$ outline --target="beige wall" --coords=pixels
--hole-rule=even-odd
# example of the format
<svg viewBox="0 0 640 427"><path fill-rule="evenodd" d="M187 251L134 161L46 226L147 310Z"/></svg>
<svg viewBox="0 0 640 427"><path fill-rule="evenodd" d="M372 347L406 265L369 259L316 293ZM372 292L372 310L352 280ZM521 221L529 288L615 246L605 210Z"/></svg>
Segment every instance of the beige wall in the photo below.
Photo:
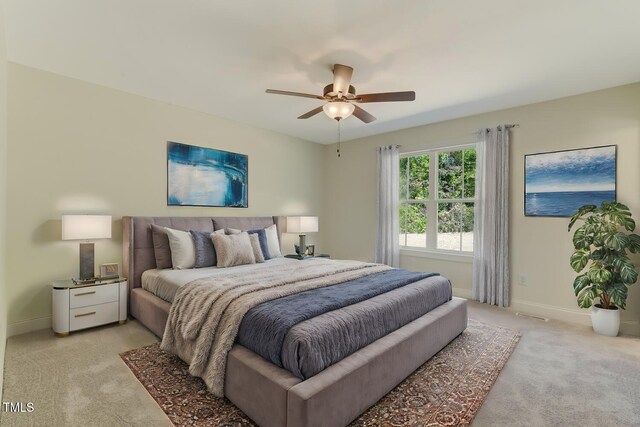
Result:
<svg viewBox="0 0 640 427"><path fill-rule="evenodd" d="M640 84L633 85L434 124L344 143L340 160L335 156L335 146L324 146L240 124L206 114L10 63L8 70L9 91L8 180L6 217L10 226L7 231L7 294L9 330L12 334L50 325L50 291L47 284L52 280L77 274L77 242L60 242L60 216L65 213L107 213L114 216L113 239L96 243L96 264L121 261L121 215L233 215L320 214L321 233L309 237L334 257L373 260L375 236L375 146L397 142L406 151L470 142L475 129L503 123L520 123L512 133L511 240L512 306L517 311L588 323L588 312L577 308L571 286L573 275L567 261L571 251L570 235L566 232L567 219L523 217L523 155L528 153L611 144L618 144L618 200L628 204L640 222ZM249 209L166 207L165 141L170 140L249 154L250 174ZM454 281L456 295L470 296L471 265L468 259L448 260L401 255L402 268L439 271ZM627 311L623 313L623 331L640 334L640 285L631 290ZM526 275L527 286L516 285L518 275ZM286 235L285 252L297 237ZM304 169L306 180L296 179Z"/></svg>
<svg viewBox="0 0 640 427"><path fill-rule="evenodd" d="M9 62L8 75L9 82L8 213L7 245L11 248L7 261L9 333L13 334L50 325L51 305L49 284L53 279L70 277L78 271L78 242L61 241L60 216L66 213L104 213L114 217L113 239L96 242L96 265L108 262L121 262L121 216L128 215L178 216L312 214L320 214L323 176L322 163L323 146L314 143L243 125L206 114L14 64ZM166 207L166 140L242 153L249 155L249 209L181 207ZM289 253L297 236L285 234L284 250Z"/></svg>
<svg viewBox="0 0 640 427"><path fill-rule="evenodd" d="M6 302L7 302L5 291L6 282L5 267L5 246L6 214L7 210L6 197L7 178L6 169L7 125L6 102L7 98L6 81L6 66L7 64L6 57L4 23L4 17L2 7L2 2L0 2L0 403L2 399L4 358L6 342L7 320Z"/></svg>
<svg viewBox="0 0 640 427"><path fill-rule="evenodd" d="M519 123L520 127L513 130L511 150L510 228L512 309L547 317L589 323L588 311L577 308L572 286L574 274L568 263L572 249L571 236L567 231L568 218L525 217L523 213L523 163L525 154L557 150L612 144L618 145L618 165L617 178L618 200L628 205L640 225L640 83L556 100L438 123L342 143L342 157L337 159L334 145L325 148L326 171L325 202L322 219L325 226L323 236L332 255L339 257L372 260L374 256L375 233L376 179L375 147L386 144L401 144L403 152L462 143L472 141L472 133L477 129L505 123ZM401 267L412 269L438 271L451 278L457 295L470 296L472 265L468 263L401 255ZM640 283L631 288L626 312L622 313L623 322L621 327L624 332L640 335ZM519 274L526 277L526 286L516 285ZM635 257L636 264L640 265L639 257Z"/></svg>

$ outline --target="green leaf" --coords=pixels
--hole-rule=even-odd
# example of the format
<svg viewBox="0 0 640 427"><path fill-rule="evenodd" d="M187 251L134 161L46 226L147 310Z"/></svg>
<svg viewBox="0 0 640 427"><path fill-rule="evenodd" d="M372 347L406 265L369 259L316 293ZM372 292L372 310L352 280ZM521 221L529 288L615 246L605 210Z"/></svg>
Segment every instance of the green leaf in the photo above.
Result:
<svg viewBox="0 0 640 427"><path fill-rule="evenodd" d="M610 297L612 303L621 309L626 309L626 303L628 292L628 288L625 284L621 283L614 283L607 288L607 293Z"/></svg>
<svg viewBox="0 0 640 427"><path fill-rule="evenodd" d="M574 234L573 239L574 248L576 249L589 248L591 244L592 240L591 236L587 236L585 226L584 226L577 229Z"/></svg>
<svg viewBox="0 0 640 427"><path fill-rule="evenodd" d="M640 235L634 234L630 234L629 236L628 234L629 241L628 248L632 253L636 253L640 252Z"/></svg>
<svg viewBox="0 0 640 427"><path fill-rule="evenodd" d="M604 284L611 280L612 274L610 271L603 267L598 264L594 263L592 265L587 273L588 276L591 281L597 284Z"/></svg>
<svg viewBox="0 0 640 427"><path fill-rule="evenodd" d="M626 248L629 242L628 236L621 232L617 232L614 234L610 234L604 237L604 245L609 248L620 251Z"/></svg>
<svg viewBox="0 0 640 427"><path fill-rule="evenodd" d="M585 205L581 207L580 207L576 213L572 216L570 222L568 226L568 231L570 231L575 222L579 219L584 215L595 210L597 206L593 205Z"/></svg>
<svg viewBox="0 0 640 427"><path fill-rule="evenodd" d="M585 287L577 296L578 305L582 308L590 308L593 304L593 300L598 296L594 287Z"/></svg>
<svg viewBox="0 0 640 427"><path fill-rule="evenodd" d="M634 220L631 218L629 218L625 224L624 226L626 230L631 232L635 230L636 225L635 220Z"/></svg>
<svg viewBox="0 0 640 427"><path fill-rule="evenodd" d="M612 223L607 223L602 226L602 231L606 233L611 235L617 233L617 228L616 224Z"/></svg>
<svg viewBox="0 0 640 427"><path fill-rule="evenodd" d="M588 249L577 249L571 257L570 262L571 266L577 273L583 270L589 260L590 252Z"/></svg>
<svg viewBox="0 0 640 427"><path fill-rule="evenodd" d="M633 284L637 281L638 277L638 272L633 264L629 261L622 265L619 271L621 280L626 284Z"/></svg>
<svg viewBox="0 0 640 427"><path fill-rule="evenodd" d="M631 213L627 210L618 210L609 212L609 219L613 222L631 231L635 228L635 223L631 217Z"/></svg>
<svg viewBox="0 0 640 427"><path fill-rule="evenodd" d="M591 285L591 283L586 273L581 275L577 276L573 284L575 295L578 296L581 291L586 287Z"/></svg>
<svg viewBox="0 0 640 427"><path fill-rule="evenodd" d="M591 254L590 258L593 260L604 260L606 257L606 251L603 249L595 249Z"/></svg>

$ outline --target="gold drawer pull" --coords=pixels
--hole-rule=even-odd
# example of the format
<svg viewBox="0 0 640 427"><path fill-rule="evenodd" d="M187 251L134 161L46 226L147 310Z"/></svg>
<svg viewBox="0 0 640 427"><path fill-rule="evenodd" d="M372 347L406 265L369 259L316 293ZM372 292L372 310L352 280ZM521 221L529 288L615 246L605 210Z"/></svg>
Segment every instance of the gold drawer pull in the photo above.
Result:
<svg viewBox="0 0 640 427"><path fill-rule="evenodd" d="M81 317L87 316L94 315L96 314L95 310L94 312L92 312L81 314L75 315L76 318Z"/></svg>
<svg viewBox="0 0 640 427"><path fill-rule="evenodd" d="M95 291L89 291L91 292L87 292L79 293L75 294L75 296L80 296L94 294L97 292Z"/></svg>

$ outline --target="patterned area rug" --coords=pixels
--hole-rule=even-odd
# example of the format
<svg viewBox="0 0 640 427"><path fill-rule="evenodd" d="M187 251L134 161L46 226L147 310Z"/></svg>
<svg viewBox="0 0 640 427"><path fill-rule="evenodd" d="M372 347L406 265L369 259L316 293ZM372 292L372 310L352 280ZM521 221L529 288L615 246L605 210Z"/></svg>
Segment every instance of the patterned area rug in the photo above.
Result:
<svg viewBox="0 0 640 427"><path fill-rule="evenodd" d="M470 319L468 329L433 357L350 425L357 426L469 426L515 347L521 335L517 332L503 327L481 323ZM228 400L215 397L208 392L203 381L189 374L187 365L178 358L161 350L158 343L152 345L120 354L123 360L160 406L175 426L255 426L253 422Z"/></svg>

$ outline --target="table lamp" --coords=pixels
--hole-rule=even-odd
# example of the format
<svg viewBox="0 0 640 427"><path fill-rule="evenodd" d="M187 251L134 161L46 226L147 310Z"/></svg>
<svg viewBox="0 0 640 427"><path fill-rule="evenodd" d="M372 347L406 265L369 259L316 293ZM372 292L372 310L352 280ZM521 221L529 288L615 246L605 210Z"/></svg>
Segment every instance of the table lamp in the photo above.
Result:
<svg viewBox="0 0 640 427"><path fill-rule="evenodd" d="M62 240L90 240L111 238L111 228L112 220L110 215L62 215ZM85 283L95 281L95 273L94 242L84 242L80 244L80 258L79 279L73 281Z"/></svg>
<svg viewBox="0 0 640 427"><path fill-rule="evenodd" d="M299 251L298 255L303 256L305 255L307 250L306 243L306 235L303 233L318 232L318 216L289 216L287 219L287 232L292 233L299 233Z"/></svg>

